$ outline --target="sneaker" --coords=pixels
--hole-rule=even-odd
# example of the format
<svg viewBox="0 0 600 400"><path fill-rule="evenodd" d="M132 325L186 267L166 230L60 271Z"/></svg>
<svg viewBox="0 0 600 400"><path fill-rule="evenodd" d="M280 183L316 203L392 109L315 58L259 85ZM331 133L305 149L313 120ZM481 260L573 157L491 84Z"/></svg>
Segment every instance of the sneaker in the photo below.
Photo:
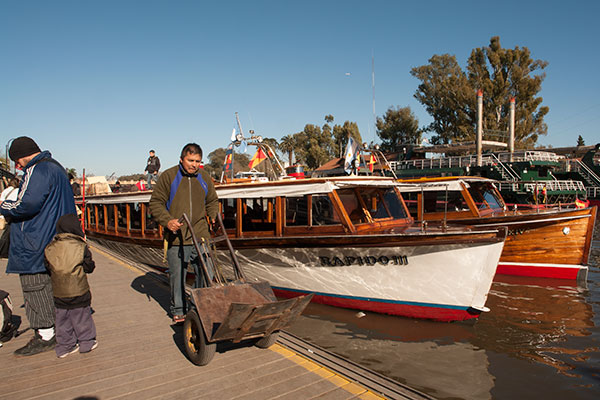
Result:
<svg viewBox="0 0 600 400"><path fill-rule="evenodd" d="M86 353L90 352L98 347L98 341L96 340L94 340L94 342L90 349L86 351L79 351L82 353Z"/></svg>
<svg viewBox="0 0 600 400"><path fill-rule="evenodd" d="M78 351L79 349L79 344L75 344L71 349L64 353L56 356L59 358L64 358L71 354L72 354Z"/></svg>
<svg viewBox="0 0 600 400"><path fill-rule="evenodd" d="M25 346L14 351L14 354L18 356L28 356L33 355L54 349L56 342L56 335L51 339L47 341L43 340L37 331L34 334L34 336Z"/></svg>
<svg viewBox="0 0 600 400"><path fill-rule="evenodd" d="M17 333L19 325L10 322L5 330L5 331L0 332L0 342L4 343L7 342L12 339L12 338L17 336Z"/></svg>
<svg viewBox="0 0 600 400"><path fill-rule="evenodd" d="M185 316L183 315L173 315L173 316L172 320L174 324L178 324L184 322L185 320Z"/></svg>

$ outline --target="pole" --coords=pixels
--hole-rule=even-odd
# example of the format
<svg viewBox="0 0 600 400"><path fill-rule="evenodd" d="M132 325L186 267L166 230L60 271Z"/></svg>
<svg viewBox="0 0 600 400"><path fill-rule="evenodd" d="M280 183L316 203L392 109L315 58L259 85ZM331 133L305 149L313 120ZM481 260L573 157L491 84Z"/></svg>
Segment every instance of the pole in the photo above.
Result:
<svg viewBox="0 0 600 400"><path fill-rule="evenodd" d="M510 101L510 112L509 135L509 144L508 142L509 150L509 158L510 162L513 162L514 145L515 127L515 98L511 96Z"/></svg>
<svg viewBox="0 0 600 400"><path fill-rule="evenodd" d="M86 209L86 205L85 200L86 189L85 184L86 186L85 171L85 167L83 170L82 181L82 185L83 189L82 194L82 228L85 234ZM116 221L117 216L115 215L114 217Z"/></svg>
<svg viewBox="0 0 600 400"><path fill-rule="evenodd" d="M236 119L240 134L243 138L243 131L239 117L238 112L235 112ZM231 176L231 180L233 183L234 175L234 163L233 154L234 152L232 148L232 157Z"/></svg>
<svg viewBox="0 0 600 400"><path fill-rule="evenodd" d="M477 164L478 168L482 166L482 137L483 131L482 127L483 99L483 93L481 89L477 90L477 134L476 138Z"/></svg>
<svg viewBox="0 0 600 400"><path fill-rule="evenodd" d="M372 109L373 115L373 119L374 129L373 140L375 140L376 132L376 122L375 99L375 82L374 61L374 52L372 55L372 105L373 111Z"/></svg>

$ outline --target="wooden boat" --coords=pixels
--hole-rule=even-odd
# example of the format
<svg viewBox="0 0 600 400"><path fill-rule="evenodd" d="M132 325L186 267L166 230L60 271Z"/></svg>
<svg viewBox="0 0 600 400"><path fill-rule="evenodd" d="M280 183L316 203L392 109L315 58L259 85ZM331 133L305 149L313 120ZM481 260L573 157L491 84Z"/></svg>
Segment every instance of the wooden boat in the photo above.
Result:
<svg viewBox="0 0 600 400"><path fill-rule="evenodd" d="M508 235L496 274L565 279L575 279L584 283L587 277L589 257L597 207L579 209L555 207L542 207L535 209L508 209L493 180L476 177L441 177L437 178L400 179L405 185L401 189L411 214L416 220L431 221L443 221L489 228L504 226L508 227Z"/></svg>
<svg viewBox="0 0 600 400"><path fill-rule="evenodd" d="M503 246L507 230L494 228L476 229L427 225L414 225L394 179L382 177L350 178L289 179L267 182L250 182L216 185L222 214L228 234L248 277L269 281L277 296L288 297L314 292L313 301L330 305L396 315L447 321L471 319L486 310L485 303ZM154 225L148 210L149 192L93 196L87 198L86 229L88 237L140 261L154 265L165 265L162 260L162 228Z"/></svg>

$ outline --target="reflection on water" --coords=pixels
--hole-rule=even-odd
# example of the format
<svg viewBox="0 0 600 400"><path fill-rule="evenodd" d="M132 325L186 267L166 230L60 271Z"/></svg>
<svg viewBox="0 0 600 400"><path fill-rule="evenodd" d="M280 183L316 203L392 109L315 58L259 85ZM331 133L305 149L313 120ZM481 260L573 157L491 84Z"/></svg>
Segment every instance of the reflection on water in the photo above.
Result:
<svg viewBox="0 0 600 400"><path fill-rule="evenodd" d="M476 323L441 323L386 316L311 304L300 319L289 329L292 333L401 382L440 398L488 399L538 398L561 399L600 399L600 241L596 240L593 244L587 288L579 287L570 281L515 277L503 277L495 280L486 305L492 310L482 315ZM597 221L595 238L599 238Z"/></svg>

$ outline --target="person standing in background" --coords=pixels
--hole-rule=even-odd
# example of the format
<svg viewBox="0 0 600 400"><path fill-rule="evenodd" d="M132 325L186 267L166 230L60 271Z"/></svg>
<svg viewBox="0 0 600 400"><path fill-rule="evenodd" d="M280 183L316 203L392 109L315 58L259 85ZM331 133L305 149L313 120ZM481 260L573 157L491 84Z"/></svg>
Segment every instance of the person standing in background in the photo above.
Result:
<svg viewBox="0 0 600 400"><path fill-rule="evenodd" d="M147 174L147 185L148 189L152 189L152 181L157 182L158 173L160 169L160 162L159 158L155 154L155 150L149 150L149 156L145 170Z"/></svg>

